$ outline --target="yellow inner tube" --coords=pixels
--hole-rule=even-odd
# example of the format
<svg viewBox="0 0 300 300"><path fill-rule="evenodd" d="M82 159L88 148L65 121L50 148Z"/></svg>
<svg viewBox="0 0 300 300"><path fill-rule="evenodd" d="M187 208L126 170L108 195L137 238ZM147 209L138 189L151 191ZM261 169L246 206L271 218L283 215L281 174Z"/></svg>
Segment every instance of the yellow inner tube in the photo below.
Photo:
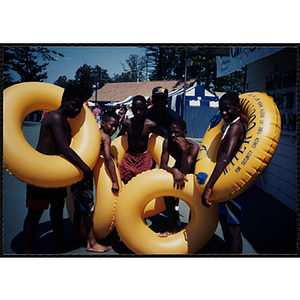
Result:
<svg viewBox="0 0 300 300"><path fill-rule="evenodd" d="M193 173L187 175L188 181L182 190L173 187L173 175L161 169L154 169L138 175L128 182L119 199L116 206L116 227L118 234L126 246L135 253L140 254L183 254L194 253L200 250L212 237L217 227L218 222L217 205L213 205L212 209L208 209L201 204L199 192L195 185ZM179 232L168 237L159 237L157 233L151 230L146 224L144 220L144 210L148 202L155 197L171 196L180 198L188 204L191 210L191 218L189 224ZM138 187L142 187L137 191Z"/></svg>
<svg viewBox="0 0 300 300"><path fill-rule="evenodd" d="M14 85L4 90L3 141L3 162L5 169L17 178L30 184L46 188L50 187L52 188L68 186L81 180L83 176L82 171L63 157L55 155L45 155L40 153L30 146L24 137L22 129L23 123L27 115L32 112L38 110L55 110L60 106L62 96L64 89L51 84L38 82L28 82ZM70 146L83 160L92 170L99 156L100 146L100 133L96 122L90 110L84 105L79 115L72 120L68 119L70 124L73 136Z"/></svg>
<svg viewBox="0 0 300 300"><path fill-rule="evenodd" d="M226 201L231 199L239 195L251 186L261 175L266 168L275 152L279 140L281 129L281 121L280 114L276 105L271 97L264 93L253 92L255 93L246 93L239 96L242 112L246 116L247 122L247 130L245 138L238 152L230 162L225 169L214 185L209 200L217 202ZM221 116L216 115L209 126L202 141L198 154L195 167L195 177L198 189L201 195L216 163L218 151L223 133L220 131L225 124Z"/></svg>
<svg viewBox="0 0 300 300"><path fill-rule="evenodd" d="M122 184L118 170L116 166L115 167L119 185L120 189L119 194L115 194L111 191L112 183L109 171L105 163L104 155L100 155L98 160L93 170L94 177L96 189L96 196L94 216L93 218L94 222L94 230L95 236L97 240L101 240L108 236L114 228L115 224L115 207L118 199L122 191Z"/></svg>

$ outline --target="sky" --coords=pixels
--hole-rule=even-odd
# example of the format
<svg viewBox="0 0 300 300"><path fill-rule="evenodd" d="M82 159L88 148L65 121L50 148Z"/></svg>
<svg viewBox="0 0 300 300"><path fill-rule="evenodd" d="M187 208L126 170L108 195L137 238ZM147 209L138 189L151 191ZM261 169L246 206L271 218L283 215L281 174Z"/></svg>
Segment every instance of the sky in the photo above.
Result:
<svg viewBox="0 0 300 300"><path fill-rule="evenodd" d="M47 49L56 51L64 55L64 58L57 55L53 56L58 60L50 62L46 69L48 76L46 82L52 83L60 77L58 76L65 76L69 79L74 79L75 73L78 69L86 63L88 66L94 67L97 65L102 68L107 70L110 77L112 77L114 73L120 74L124 71L121 62L127 66L125 61L132 54L144 55L145 51L141 48L135 47L87 47L83 46L79 47L47 47Z"/></svg>

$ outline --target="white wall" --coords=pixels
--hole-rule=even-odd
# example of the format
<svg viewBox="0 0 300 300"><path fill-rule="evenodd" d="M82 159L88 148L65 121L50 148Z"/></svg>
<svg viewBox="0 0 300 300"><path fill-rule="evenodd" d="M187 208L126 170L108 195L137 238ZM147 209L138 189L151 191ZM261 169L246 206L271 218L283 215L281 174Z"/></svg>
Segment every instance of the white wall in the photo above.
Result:
<svg viewBox="0 0 300 300"><path fill-rule="evenodd" d="M273 157L271 162L265 171L262 176L263 180L258 180L256 184L263 189L263 183L266 192L296 212L297 200L297 144L296 131L282 130L281 135L277 149ZM246 85L245 92L266 92L270 95L283 92L294 92L295 94L293 108L288 109L289 113L297 114L297 90L296 86L277 89L275 90L266 91L266 78L274 73L288 70L296 67L296 49L288 48L275 54L247 65L246 80ZM284 109L280 109L281 114Z"/></svg>

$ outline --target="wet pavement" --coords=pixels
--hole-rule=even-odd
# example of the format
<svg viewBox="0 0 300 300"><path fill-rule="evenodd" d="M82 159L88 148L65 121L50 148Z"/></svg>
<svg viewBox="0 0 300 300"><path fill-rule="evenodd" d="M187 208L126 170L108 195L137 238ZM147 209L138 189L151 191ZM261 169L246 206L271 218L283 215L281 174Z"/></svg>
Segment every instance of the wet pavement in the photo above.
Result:
<svg viewBox="0 0 300 300"><path fill-rule="evenodd" d="M264 192L256 186L252 186L249 190L249 198L246 218L241 226L243 242L243 256L288 256L297 254L297 216L295 212ZM20 181L3 169L3 256L15 256L22 255L23 251L23 224L27 211L25 206L26 184ZM129 250L119 238L115 229L101 244L112 246L111 250L105 253L99 253L87 252L85 248L85 240L83 239L81 248L77 249L69 249L58 252L53 249L53 235L52 228L49 216L49 210L46 210L41 218L33 250L36 256L42 255L63 256L137 256ZM219 225L214 235L207 245L192 256L221 256L226 255L226 249L221 229ZM25 136L29 143L35 147L38 138L40 123L34 122L25 122L23 128ZM153 231L168 230L168 220L166 212L148 219L147 223ZM66 208L64 210L64 235L67 242L71 234L72 226ZM180 218L183 226L187 224L189 215L189 207L182 201L180 201Z"/></svg>

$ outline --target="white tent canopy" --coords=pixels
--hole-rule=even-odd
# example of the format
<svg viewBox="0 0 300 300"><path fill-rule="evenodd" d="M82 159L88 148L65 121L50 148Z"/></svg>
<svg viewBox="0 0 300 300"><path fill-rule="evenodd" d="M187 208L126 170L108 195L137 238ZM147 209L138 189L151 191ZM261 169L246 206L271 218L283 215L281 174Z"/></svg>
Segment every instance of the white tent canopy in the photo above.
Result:
<svg viewBox="0 0 300 300"><path fill-rule="evenodd" d="M134 96L130 96L125 99L125 100L117 102L111 102L107 104L104 105L106 106L117 107L122 105L123 103L126 107L128 105L132 105L132 100Z"/></svg>
<svg viewBox="0 0 300 300"><path fill-rule="evenodd" d="M95 102L90 101L86 101L88 102L88 106L95 106Z"/></svg>
<svg viewBox="0 0 300 300"><path fill-rule="evenodd" d="M218 107L218 103L219 99L218 96L217 96L206 90L203 86L199 85L195 85L191 87L186 89L185 105L192 106L199 106ZM169 94L169 102L168 107L177 112L179 103L183 100L184 89L180 89Z"/></svg>

